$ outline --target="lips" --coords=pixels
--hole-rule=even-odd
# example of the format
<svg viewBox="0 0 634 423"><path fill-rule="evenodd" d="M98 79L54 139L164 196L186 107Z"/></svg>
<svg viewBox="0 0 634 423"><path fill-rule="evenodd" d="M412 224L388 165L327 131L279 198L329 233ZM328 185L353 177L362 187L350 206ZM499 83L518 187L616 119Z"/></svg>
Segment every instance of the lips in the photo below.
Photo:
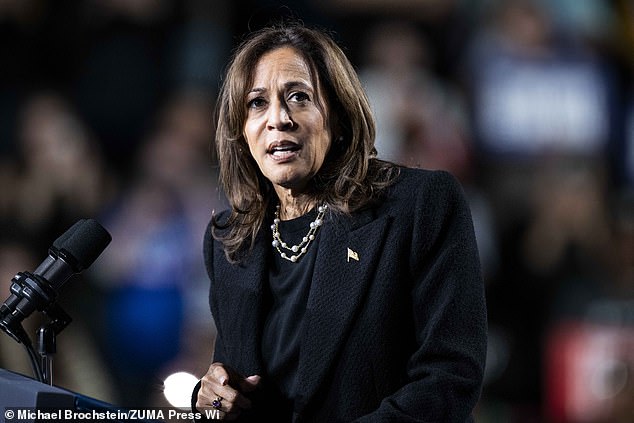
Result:
<svg viewBox="0 0 634 423"><path fill-rule="evenodd" d="M286 160L294 157L299 150L302 149L300 145L294 142L284 140L286 141L276 141L270 144L267 149L267 154L271 156L274 160L279 161Z"/></svg>

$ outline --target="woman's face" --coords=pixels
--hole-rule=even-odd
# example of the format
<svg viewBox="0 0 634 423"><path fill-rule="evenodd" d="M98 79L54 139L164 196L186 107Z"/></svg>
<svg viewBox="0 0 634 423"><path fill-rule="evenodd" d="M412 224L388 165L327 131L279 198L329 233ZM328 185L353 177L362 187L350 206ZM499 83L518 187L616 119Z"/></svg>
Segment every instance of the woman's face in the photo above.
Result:
<svg viewBox="0 0 634 423"><path fill-rule="evenodd" d="M300 193L306 188L308 182L321 167L332 142L325 107L317 103L318 98L324 98L319 94L319 87L313 85L310 71L308 65L296 51L288 46L270 51L262 56L255 68L253 84L246 97L247 115L244 132L251 154L265 177L272 182L276 190L287 189Z"/></svg>

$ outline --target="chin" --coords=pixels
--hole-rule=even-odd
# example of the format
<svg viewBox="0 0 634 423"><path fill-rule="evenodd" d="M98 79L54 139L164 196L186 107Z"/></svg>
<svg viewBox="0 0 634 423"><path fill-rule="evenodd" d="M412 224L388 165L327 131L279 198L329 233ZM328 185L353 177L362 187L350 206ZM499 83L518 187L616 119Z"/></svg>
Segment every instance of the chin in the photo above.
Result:
<svg viewBox="0 0 634 423"><path fill-rule="evenodd" d="M298 176L288 176L281 178L275 178L269 179L273 184L286 189L297 190L301 190L306 187L310 178L306 176L302 176L296 175Z"/></svg>
<svg viewBox="0 0 634 423"><path fill-rule="evenodd" d="M309 185L309 181L314 177L315 173L312 169L301 166L285 166L283 169L281 166L270 170L264 175L274 186L278 186L285 189L289 189L301 191Z"/></svg>

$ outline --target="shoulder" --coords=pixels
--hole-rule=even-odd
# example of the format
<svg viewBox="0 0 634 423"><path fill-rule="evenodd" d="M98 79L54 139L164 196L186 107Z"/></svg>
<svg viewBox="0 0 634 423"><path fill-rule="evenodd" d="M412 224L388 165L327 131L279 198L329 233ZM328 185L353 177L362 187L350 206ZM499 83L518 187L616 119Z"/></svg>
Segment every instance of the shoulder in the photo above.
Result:
<svg viewBox="0 0 634 423"><path fill-rule="evenodd" d="M449 180L456 179L449 172L442 170L431 170L420 168L416 168L400 166L399 169L399 178L396 179L398 183L408 184L425 182L429 182L437 180Z"/></svg>
<svg viewBox="0 0 634 423"><path fill-rule="evenodd" d="M214 245L218 248L222 248L221 244L214 235L220 233L227 231L227 223L230 216L230 210L226 209L217 213L213 213L207 225L203 240L203 252L206 259L208 259L212 257Z"/></svg>
<svg viewBox="0 0 634 423"><path fill-rule="evenodd" d="M422 202L426 203L459 198L463 196L463 191L462 187L456 178L448 172L441 170L430 170L414 168L401 167L399 176L387 192L386 199L403 203Z"/></svg>
<svg viewBox="0 0 634 423"><path fill-rule="evenodd" d="M377 216L388 216L398 223L399 231L420 234L427 238L432 239L439 235L447 225L468 225L471 219L469 206L463 188L455 176L445 171L436 171L402 167L399 176L387 192L382 203L381 202L375 212Z"/></svg>
<svg viewBox="0 0 634 423"><path fill-rule="evenodd" d="M212 220L214 220L217 222L222 223L226 223L229 218L231 213L231 209L227 208L218 212L214 211L212 215Z"/></svg>
<svg viewBox="0 0 634 423"><path fill-rule="evenodd" d="M226 209L219 212L213 212L207 226L205 233L205 244L212 242L214 238L213 235L214 231L225 226L228 221L230 214L230 210Z"/></svg>

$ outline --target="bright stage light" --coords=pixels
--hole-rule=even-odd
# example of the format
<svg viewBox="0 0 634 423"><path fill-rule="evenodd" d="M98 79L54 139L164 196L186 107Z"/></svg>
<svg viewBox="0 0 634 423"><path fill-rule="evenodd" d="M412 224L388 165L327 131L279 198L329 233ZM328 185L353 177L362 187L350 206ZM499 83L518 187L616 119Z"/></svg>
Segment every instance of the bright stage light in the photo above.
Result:
<svg viewBox="0 0 634 423"><path fill-rule="evenodd" d="M178 372L168 376L164 382L164 394L168 402L174 407L188 409L191 407L191 398L192 392L198 380L195 376L186 372Z"/></svg>

